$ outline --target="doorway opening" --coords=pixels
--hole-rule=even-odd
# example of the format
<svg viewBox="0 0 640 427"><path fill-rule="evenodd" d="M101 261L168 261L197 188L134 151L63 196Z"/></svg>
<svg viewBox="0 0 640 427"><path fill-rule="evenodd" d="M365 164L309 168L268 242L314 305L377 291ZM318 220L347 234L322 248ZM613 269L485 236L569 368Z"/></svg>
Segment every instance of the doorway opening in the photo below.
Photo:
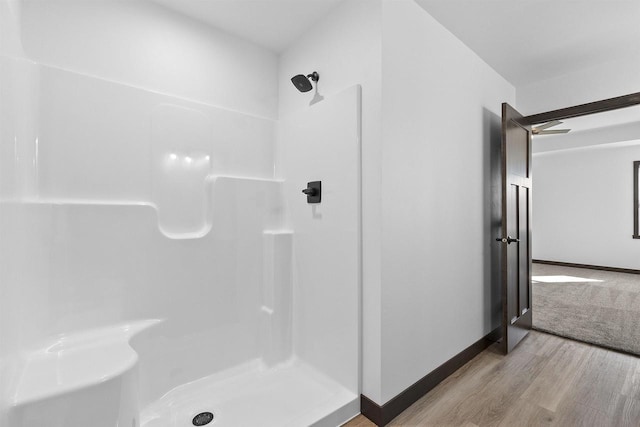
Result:
<svg viewBox="0 0 640 427"><path fill-rule="evenodd" d="M556 121L565 122L557 128L571 128L571 133L545 136L532 136L533 191L531 288L533 317L532 328L640 356L640 342L635 331L640 327L640 250L635 223L638 216L638 198L635 193L638 186L637 165L640 158L640 93L625 96L525 117L526 124L535 128Z"/></svg>

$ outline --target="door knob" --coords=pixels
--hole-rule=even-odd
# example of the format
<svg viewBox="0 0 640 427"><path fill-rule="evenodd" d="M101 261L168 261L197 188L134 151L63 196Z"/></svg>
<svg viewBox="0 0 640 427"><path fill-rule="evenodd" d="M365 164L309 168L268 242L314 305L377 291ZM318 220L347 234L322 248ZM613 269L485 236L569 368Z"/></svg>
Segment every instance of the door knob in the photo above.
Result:
<svg viewBox="0 0 640 427"><path fill-rule="evenodd" d="M511 236L507 236L506 238L496 238L496 241L509 244L514 243L514 242L519 244L520 240L516 238L512 238Z"/></svg>

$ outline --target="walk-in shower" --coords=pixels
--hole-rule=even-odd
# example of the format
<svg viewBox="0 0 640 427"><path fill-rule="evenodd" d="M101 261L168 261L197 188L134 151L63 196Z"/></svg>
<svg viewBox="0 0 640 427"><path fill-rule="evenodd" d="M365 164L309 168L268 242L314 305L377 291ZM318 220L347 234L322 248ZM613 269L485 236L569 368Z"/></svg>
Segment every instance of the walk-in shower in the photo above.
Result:
<svg viewBox="0 0 640 427"><path fill-rule="evenodd" d="M334 93L321 102L280 117L274 96L291 74L279 75L277 54L187 18L153 2L0 0L0 427L173 427L193 425L230 426L337 426L358 412L360 367L360 89L357 85ZM267 67L272 88L247 85L249 70ZM309 203L301 190L317 180L322 182L322 203Z"/></svg>

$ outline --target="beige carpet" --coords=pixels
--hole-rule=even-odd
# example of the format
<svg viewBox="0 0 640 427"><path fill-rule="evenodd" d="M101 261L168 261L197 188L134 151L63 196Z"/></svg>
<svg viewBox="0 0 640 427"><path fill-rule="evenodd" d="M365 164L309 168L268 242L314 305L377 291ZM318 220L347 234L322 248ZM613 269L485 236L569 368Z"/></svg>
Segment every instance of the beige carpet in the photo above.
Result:
<svg viewBox="0 0 640 427"><path fill-rule="evenodd" d="M533 302L533 328L539 330L625 352L640 355L640 275L576 268L560 267L534 263L533 268L534 282L532 286Z"/></svg>

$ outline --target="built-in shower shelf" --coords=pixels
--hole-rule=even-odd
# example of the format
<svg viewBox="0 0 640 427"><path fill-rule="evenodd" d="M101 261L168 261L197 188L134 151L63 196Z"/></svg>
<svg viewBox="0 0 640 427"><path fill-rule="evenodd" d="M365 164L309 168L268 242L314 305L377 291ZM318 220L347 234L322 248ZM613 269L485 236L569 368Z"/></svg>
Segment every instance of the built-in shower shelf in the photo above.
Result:
<svg viewBox="0 0 640 427"><path fill-rule="evenodd" d="M121 375L135 366L138 359L137 353L130 347L129 342L133 336L161 322L161 320L150 319L59 336L36 350L26 353L23 363L23 371L13 399L13 406L17 407L32 404L48 399L55 399L62 395L103 383Z"/></svg>
<svg viewBox="0 0 640 427"><path fill-rule="evenodd" d="M51 208L61 210L59 217L64 219L71 211L84 221L105 221L99 213L105 213L107 209L112 209L110 218L111 222L116 222L124 226L125 221L119 219L125 216L131 216L132 210L138 210L148 223L136 225L138 229L153 223L163 237L173 240L191 240L205 238L213 234L225 234L224 229L233 228L237 222L234 218L249 218L252 225L256 225L256 232L262 233L263 230L283 227L283 211L282 180L256 177L210 174L205 177L200 191L203 196L197 209L202 211L196 217L183 217L176 213L173 205L173 213L167 217L167 205L159 205L152 201L83 199L77 198L55 198L0 200L0 204L7 206L21 206L42 209ZM185 205L183 210L190 212L197 208Z"/></svg>
<svg viewBox="0 0 640 427"><path fill-rule="evenodd" d="M148 202L134 201L105 200L83 199L58 199L48 198L46 199L38 199L0 200L0 204L9 205L13 204L16 205L41 205L45 206L47 205L62 206L66 205L79 206L112 206L135 207L151 207L156 208L153 204Z"/></svg>

